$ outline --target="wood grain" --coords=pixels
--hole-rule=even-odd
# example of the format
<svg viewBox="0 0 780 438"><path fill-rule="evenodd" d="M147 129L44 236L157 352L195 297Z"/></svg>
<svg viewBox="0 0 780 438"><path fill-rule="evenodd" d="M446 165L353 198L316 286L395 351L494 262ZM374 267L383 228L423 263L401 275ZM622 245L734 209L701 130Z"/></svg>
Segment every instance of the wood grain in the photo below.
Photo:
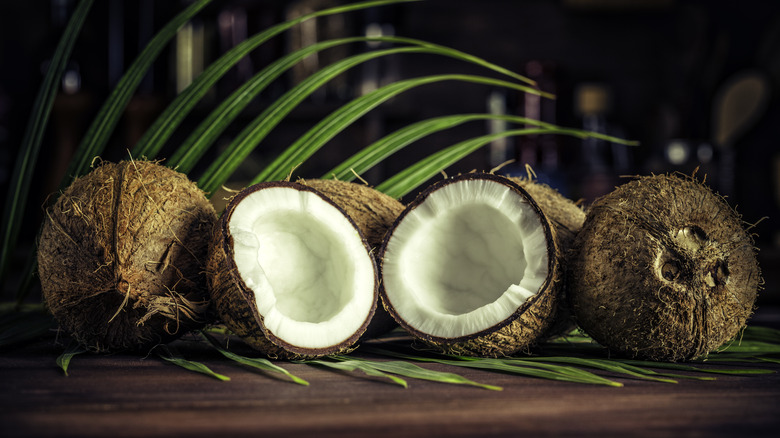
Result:
<svg viewBox="0 0 780 438"><path fill-rule="evenodd" d="M2 353L0 360L0 437L167 437L318 436L360 437L571 436L615 436L620 435L661 437L698 436L777 436L780 431L780 373L757 376L718 376L716 381L680 380L677 385L613 377L626 385L620 388L558 382L429 364L423 366L433 369L453 371L480 382L503 386L503 392L410 379L407 389L356 373L342 373L300 364L283 363L284 367L310 382L307 388L230 362L204 345L178 340L177 345L188 358L204 362L215 371L232 377L228 383L184 370L152 356L145 358L129 355L77 355L71 363L67 378L54 363L63 348L50 339ZM764 364L760 367L780 371L780 365Z"/></svg>

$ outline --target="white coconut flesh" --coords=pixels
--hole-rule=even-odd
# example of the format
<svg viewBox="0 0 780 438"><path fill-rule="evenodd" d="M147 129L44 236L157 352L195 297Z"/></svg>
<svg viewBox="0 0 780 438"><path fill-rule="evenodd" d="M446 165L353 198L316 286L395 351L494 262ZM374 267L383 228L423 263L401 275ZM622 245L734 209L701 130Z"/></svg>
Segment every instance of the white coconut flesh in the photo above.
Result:
<svg viewBox="0 0 780 438"><path fill-rule="evenodd" d="M350 339L366 322L375 301L375 265L360 233L344 213L312 192L286 187L273 187L255 191L236 205L229 222L229 232L232 237L235 261L239 274L246 285L254 293L258 311L267 330L280 339L294 346L305 348L327 348Z"/></svg>
<svg viewBox="0 0 780 438"><path fill-rule="evenodd" d="M426 199L402 217L387 242L383 256L382 272L385 294L396 314L406 325L421 333L441 338L457 338L481 332L507 320L528 299L538 293L548 274L548 245L539 215L523 197L506 185L491 180L467 179L448 184L428 195Z"/></svg>

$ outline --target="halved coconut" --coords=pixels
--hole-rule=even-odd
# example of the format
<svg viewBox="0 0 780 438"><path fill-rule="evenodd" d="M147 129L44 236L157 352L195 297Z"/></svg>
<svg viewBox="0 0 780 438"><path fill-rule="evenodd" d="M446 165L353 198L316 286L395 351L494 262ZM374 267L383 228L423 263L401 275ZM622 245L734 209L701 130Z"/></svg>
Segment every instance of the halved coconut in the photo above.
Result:
<svg viewBox="0 0 780 438"><path fill-rule="evenodd" d="M386 237L381 256L382 297L389 312L412 335L447 353L495 357L508 355L527 348L539 339L551 325L560 291L560 253L555 238L555 231L538 205L524 189L508 178L485 173L473 173L462 175L433 184L408 205Z"/></svg>
<svg viewBox="0 0 780 438"><path fill-rule="evenodd" d="M761 280L752 237L744 228L741 218L726 201L694 178L674 175L657 175L636 178L597 200L590 209L584 227L575 240L567 276L571 301L579 325L598 342L617 353L653 360L686 360L704 355L736 336L751 315Z"/></svg>
<svg viewBox="0 0 780 438"><path fill-rule="evenodd" d="M400 203L365 186L338 181L324 182L264 182L247 188L232 199L214 230L208 268L211 293L219 316L230 329L250 345L271 357L311 357L337 353L352 348L369 327L375 314L378 300L378 273L371 245L362 230L380 230L383 223L390 223L402 208ZM351 206L333 201L343 196L360 205ZM358 225L349 212L360 218L362 225ZM373 205L373 213L366 213L367 205Z"/></svg>

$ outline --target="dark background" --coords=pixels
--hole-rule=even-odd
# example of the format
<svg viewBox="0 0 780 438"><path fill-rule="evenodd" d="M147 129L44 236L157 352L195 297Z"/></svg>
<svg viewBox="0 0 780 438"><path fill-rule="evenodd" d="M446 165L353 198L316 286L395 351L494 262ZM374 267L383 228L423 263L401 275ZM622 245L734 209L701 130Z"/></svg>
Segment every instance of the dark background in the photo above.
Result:
<svg viewBox="0 0 780 438"><path fill-rule="evenodd" d="M388 132L415 121L447 114L487 112L498 103L509 114L539 116L542 120L565 126L598 130L641 142L636 148L564 137L515 138L480 150L447 171L489 170L506 159L517 159L502 170L526 174L522 164L529 163L541 178L572 198L589 202L626 179L619 176L676 171L691 174L695 169L753 225L767 287L762 302L780 302L776 274L780 240L780 155L776 146L780 121L780 3L771 1L673 0L496 0L462 1L431 0L356 12L317 21L311 26L292 30L258 48L227 75L187 119L162 152L164 158L222 98L270 62L297 47L318 40L358 35L380 28L386 34L417 38L462 50L538 80L542 88L556 94L557 99L538 103L520 94L477 85L450 82L417 88L379 107L327 145L311 162L298 169L300 176L320 176L354 152ZM46 197L56 190L68 159L99 107L145 43L169 19L189 3L184 1L96 1L74 50L68 83L64 83L50 120L29 202L23 242L32 243ZM0 2L0 196L4 198L14 160L47 62L76 3L65 0ZM290 144L321 118L370 87L390 81L431 74L464 73L499 76L461 61L430 55L409 54L385 58L352 70L313 95L270 135L234 176L236 187L249 180L285 146ZM342 3L334 0L286 1L216 0L194 20L192 49L208 64L239 41L299 13ZM129 106L102 158L121 159L177 91L177 50L173 44L163 52ZM475 122L423 139L362 176L374 185L434 150L489 132L488 123ZM369 49L357 44L327 51L284 76L254 102L219 142L224 146L262 109L303 77L337 59ZM743 116L757 99L758 104L728 144L717 141L719 96L731 83L749 77L762 87L762 93L730 111ZM579 102L583 95L603 97L606 104L588 110ZM190 174L196 179L202 166Z"/></svg>

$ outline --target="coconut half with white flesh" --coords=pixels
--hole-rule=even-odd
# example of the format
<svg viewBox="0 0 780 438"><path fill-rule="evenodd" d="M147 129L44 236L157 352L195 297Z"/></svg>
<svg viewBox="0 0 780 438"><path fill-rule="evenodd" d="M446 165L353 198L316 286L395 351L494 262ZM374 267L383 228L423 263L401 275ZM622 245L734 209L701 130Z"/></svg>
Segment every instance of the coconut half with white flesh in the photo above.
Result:
<svg viewBox="0 0 780 438"><path fill-rule="evenodd" d="M402 205L390 197L378 198L390 204L398 204L391 208L374 208L393 217L361 216L361 220L372 224L359 226L347 210L349 206L340 205L322 192L327 191L340 192L352 190L374 194L370 187L335 181L320 184L320 191L304 183L290 182L262 183L246 188L232 199L214 229L208 268L210 291L218 314L227 327L251 346L271 357L313 357L343 352L351 349L368 329L376 310L378 299L378 276L376 262L371 246L361 229L381 227L381 222L390 223L401 209Z"/></svg>
<svg viewBox="0 0 780 438"><path fill-rule="evenodd" d="M524 189L510 179L492 174L470 173L441 181L432 185L407 206L387 235L381 252L382 298L385 306L398 323L416 337L446 353L493 357L506 356L529 348L550 328L559 297L561 283L560 252L556 244L555 231L538 205Z"/></svg>

